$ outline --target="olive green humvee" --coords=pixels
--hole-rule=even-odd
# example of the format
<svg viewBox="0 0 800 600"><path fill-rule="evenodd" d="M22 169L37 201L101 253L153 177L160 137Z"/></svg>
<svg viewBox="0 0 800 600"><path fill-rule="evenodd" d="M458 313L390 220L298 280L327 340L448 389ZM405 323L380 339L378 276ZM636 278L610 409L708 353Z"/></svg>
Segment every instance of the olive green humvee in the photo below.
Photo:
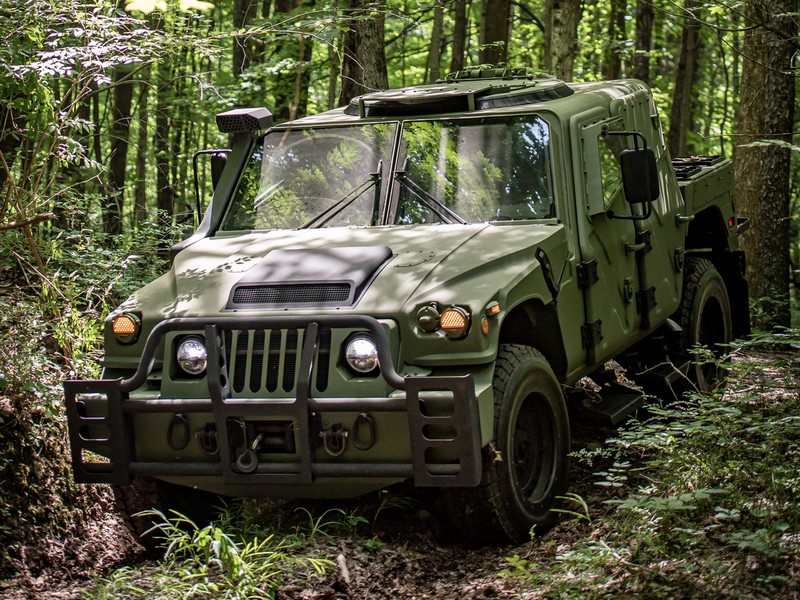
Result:
<svg viewBox="0 0 800 600"><path fill-rule="evenodd" d="M438 84L365 94L339 109L275 126L267 109L237 109L217 116L218 127L233 139L201 225L193 235L173 248L171 270L127 299L106 321L103 379L64 383L75 478L79 482L125 484L140 476L221 495L290 498L347 498L403 481L443 491L470 526L520 541L551 526L567 486L570 412L584 409L565 402L564 389L614 359L652 374L667 367L665 381L688 380L707 391L722 377L715 361L695 360L696 344L719 352L721 345L749 330L744 258L737 239L748 221L734 214L731 162L716 156L670 160L651 90L636 80L576 83L536 78L524 70L475 69L454 73ZM621 395L590 409L616 423L642 403L639 395Z"/></svg>

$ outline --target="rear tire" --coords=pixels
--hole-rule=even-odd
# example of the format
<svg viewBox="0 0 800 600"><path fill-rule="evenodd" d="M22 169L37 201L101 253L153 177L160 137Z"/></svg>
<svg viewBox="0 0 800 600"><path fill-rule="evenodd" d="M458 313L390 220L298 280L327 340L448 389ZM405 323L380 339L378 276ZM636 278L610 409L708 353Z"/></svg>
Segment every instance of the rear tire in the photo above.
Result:
<svg viewBox="0 0 800 600"><path fill-rule="evenodd" d="M529 541L531 533L544 534L557 522L561 498L567 490L568 456L570 445L569 422L561 387L547 361L539 351L524 345L502 345L498 354L493 382L495 404L494 443L484 450L482 482L478 488L460 490L450 498L459 500L450 507L458 510L450 516L460 528L466 526L470 535L485 541L505 538L518 543Z"/></svg>
<svg viewBox="0 0 800 600"><path fill-rule="evenodd" d="M723 279L711 261L696 257L687 257L685 265L683 295L680 308L676 316L683 330L681 341L681 351L693 359L688 375L699 391L707 393L712 391L724 381L725 371L718 361L704 360L702 354L695 347L701 346L710 350L718 359L724 354L726 346L732 341L732 320L729 296Z"/></svg>

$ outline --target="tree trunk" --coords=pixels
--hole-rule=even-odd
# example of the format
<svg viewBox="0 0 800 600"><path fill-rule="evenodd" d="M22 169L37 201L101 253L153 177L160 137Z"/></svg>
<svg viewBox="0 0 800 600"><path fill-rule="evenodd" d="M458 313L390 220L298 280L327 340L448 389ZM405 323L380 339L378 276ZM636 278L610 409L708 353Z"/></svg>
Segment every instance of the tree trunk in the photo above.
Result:
<svg viewBox="0 0 800 600"><path fill-rule="evenodd" d="M467 34L467 0L454 0L453 4L454 8L453 42L450 66L450 72L455 72L463 70L465 54Z"/></svg>
<svg viewBox="0 0 800 600"><path fill-rule="evenodd" d="M505 65L508 55L508 47L510 35L511 0L482 0L481 11L481 17L479 33L479 42L481 46L479 53L479 60L480 64Z"/></svg>
<svg viewBox="0 0 800 600"><path fill-rule="evenodd" d="M113 95L112 121L110 126L111 148L109 171L109 192L104 212L104 232L116 236L121 234L123 230L122 220L123 214L127 159L129 141L133 85L126 79L130 71L118 66L114 71L113 78L114 84Z"/></svg>
<svg viewBox="0 0 800 600"><path fill-rule="evenodd" d="M668 134L668 147L672 157L685 156L691 153L688 135L693 122L692 111L693 88L697 78L698 60L700 46L699 21L693 16L700 6L698 0L685 0L685 10L687 14L683 29L679 60L675 74L675 84L670 115L670 128Z"/></svg>
<svg viewBox="0 0 800 600"><path fill-rule="evenodd" d="M605 79L610 80L621 78L622 68L621 51L626 38L625 23L625 12L626 4L625 0L611 0L609 8L609 18L607 32L607 43L603 67L603 72Z"/></svg>
<svg viewBox="0 0 800 600"><path fill-rule="evenodd" d="M170 178L171 165L172 161L170 139L170 123L169 114L172 109L172 95L169 87L172 73L166 61L162 61L158 66L158 84L156 98L155 127L153 147L156 160L156 189L157 205L159 221L165 224L171 224L174 211L174 192Z"/></svg>
<svg viewBox="0 0 800 600"><path fill-rule="evenodd" d="M141 86L138 109L138 124L135 173L136 171L136 179L134 189L134 204L133 224L136 228L147 219L147 199L146 178L147 172L149 120L148 106L149 92L149 84L146 77L149 70L144 75L144 81Z"/></svg>
<svg viewBox="0 0 800 600"><path fill-rule="evenodd" d="M633 69L632 74L634 78L639 79L649 84L650 82L650 53L652 45L652 34L654 19L654 11L653 6L650 0L638 0L636 11L635 43L635 53L633 59Z"/></svg>
<svg viewBox="0 0 800 600"><path fill-rule="evenodd" d="M571 81L573 76L574 60L578 52L577 37L577 29L582 10L581 0L548 0L549 6L546 7L545 58L545 68L558 78L567 81Z"/></svg>
<svg viewBox="0 0 800 600"><path fill-rule="evenodd" d="M344 36L342 69L342 82L339 100L339 106L348 104L352 98L367 92L386 89L388 85L388 76L386 63L384 39L385 0L370 3L366 0L347 0L346 16L351 19L349 27Z"/></svg>
<svg viewBox="0 0 800 600"><path fill-rule="evenodd" d="M747 0L745 7L745 36L743 46L743 69L739 115L739 143L735 155L737 208L742 215L751 218L751 229L742 236L742 245L747 255L751 298L761 300L761 309L754 323L762 327L786 326L790 324L789 298L790 182L790 148L794 118L795 82L792 72L798 30L791 13L795 10L794 0ZM767 142L757 146L747 146L755 142Z"/></svg>
<svg viewBox="0 0 800 600"><path fill-rule="evenodd" d="M444 11L444 7L440 0L437 0L434 11L430 42L430 48L427 60L427 81L432 83L436 81L440 78L440 68L443 32Z"/></svg>

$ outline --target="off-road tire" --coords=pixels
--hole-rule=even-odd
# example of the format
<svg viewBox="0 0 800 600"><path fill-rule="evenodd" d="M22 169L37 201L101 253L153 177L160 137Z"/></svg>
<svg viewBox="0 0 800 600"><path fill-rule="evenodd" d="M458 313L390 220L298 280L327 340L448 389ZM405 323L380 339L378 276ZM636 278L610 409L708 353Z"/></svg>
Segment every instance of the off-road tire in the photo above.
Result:
<svg viewBox="0 0 800 600"><path fill-rule="evenodd" d="M462 489L448 495L450 516L456 526L464 529L469 537L485 542L505 540L521 543L529 540L531 533L544 534L558 521L557 509L567 488L570 433L568 416L561 387L547 361L540 352L526 345L501 345L497 357L493 381L495 407L494 442L483 451L483 472L480 486L473 489Z"/></svg>
<svg viewBox="0 0 800 600"><path fill-rule="evenodd" d="M681 341L681 353L694 357L688 373L689 378L700 392L709 392L716 388L724 379L725 371L717 361L704 361L699 353L692 350L697 346L706 347L719 358L725 351L725 345L732 340L732 319L730 301L724 280L710 260L697 257L687 257L684 270L683 294L681 304L676 316L682 328Z"/></svg>

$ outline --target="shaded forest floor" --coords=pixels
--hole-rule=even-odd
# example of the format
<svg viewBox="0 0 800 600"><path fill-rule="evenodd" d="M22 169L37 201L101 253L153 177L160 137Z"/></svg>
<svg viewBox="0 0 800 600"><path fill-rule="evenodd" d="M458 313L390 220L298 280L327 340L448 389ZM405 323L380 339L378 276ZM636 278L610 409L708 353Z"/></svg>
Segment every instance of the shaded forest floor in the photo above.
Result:
<svg viewBox="0 0 800 600"><path fill-rule="evenodd" d="M262 589L280 599L365 598L577 598L606 596L800 598L800 426L798 390L800 334L765 336L760 343L735 351L732 380L725 394L671 406L654 403L641 418L616 431L574 423L570 492L563 520L551 532L520 546L474 547L456 541L433 499L402 488L349 503L265 505L249 501L232 510L220 528L243 549L250 539L278 540L269 574L250 562L241 567L265 575ZM115 511L111 488L75 486L71 481L59 386L75 361L61 357L46 321L23 308L0 313L0 597L38 599L176 597L263 597L234 591L219 565L146 551L133 538Z"/></svg>

